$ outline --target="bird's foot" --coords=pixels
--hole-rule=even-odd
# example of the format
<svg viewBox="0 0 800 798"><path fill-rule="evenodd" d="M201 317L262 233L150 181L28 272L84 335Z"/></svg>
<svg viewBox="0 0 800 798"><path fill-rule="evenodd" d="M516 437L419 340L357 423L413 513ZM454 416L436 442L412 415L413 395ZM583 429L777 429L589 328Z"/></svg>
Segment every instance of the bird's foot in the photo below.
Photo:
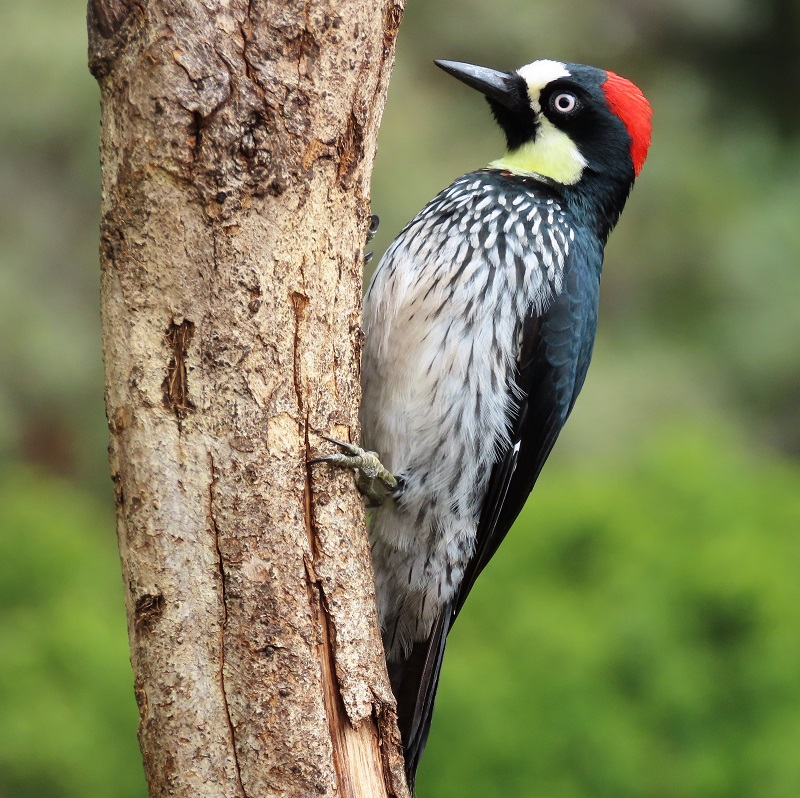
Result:
<svg viewBox="0 0 800 798"><path fill-rule="evenodd" d="M366 243L367 244L373 239L377 232L380 220L378 216L373 213L370 217L370 223L367 234ZM371 251L364 253L364 265L368 264L372 259L375 254Z"/></svg>
<svg viewBox="0 0 800 798"><path fill-rule="evenodd" d="M350 468L356 470L356 484L358 489L367 500L370 506L381 506L388 495L396 491L400 485L398 479L382 465L376 452L366 451L358 446L325 436L320 437L340 447L343 451L324 456L309 459L308 464L326 463L335 467L344 468Z"/></svg>

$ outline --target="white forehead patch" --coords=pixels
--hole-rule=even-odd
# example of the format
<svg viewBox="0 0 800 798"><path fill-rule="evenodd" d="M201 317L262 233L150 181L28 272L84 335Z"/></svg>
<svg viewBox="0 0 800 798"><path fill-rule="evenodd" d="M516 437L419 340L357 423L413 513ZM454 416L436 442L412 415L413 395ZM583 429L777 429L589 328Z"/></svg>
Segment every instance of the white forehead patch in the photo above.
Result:
<svg viewBox="0 0 800 798"><path fill-rule="evenodd" d="M548 60L538 60L520 68L516 71L526 82L534 111L539 111L540 107L538 99L542 89L551 82L559 78L569 77L570 73L563 62Z"/></svg>

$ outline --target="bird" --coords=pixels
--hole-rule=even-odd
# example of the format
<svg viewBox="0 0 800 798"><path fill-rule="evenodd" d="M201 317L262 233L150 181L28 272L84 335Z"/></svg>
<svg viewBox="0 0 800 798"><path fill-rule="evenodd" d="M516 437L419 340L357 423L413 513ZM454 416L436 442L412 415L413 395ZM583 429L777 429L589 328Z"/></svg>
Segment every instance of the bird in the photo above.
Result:
<svg viewBox="0 0 800 798"><path fill-rule="evenodd" d="M417 769L428 737L447 636L473 585L519 515L572 409L586 377L595 338L604 247L646 159L651 141L651 106L637 85L613 72L581 64L544 59L508 72L456 61L434 61L442 70L484 95L507 143L504 156L459 178L432 199L401 231L378 264L364 297L361 425L363 446L328 438L342 450L310 460L357 469L358 484L372 508L369 531L379 619L405 756L408 784L414 790Z"/></svg>

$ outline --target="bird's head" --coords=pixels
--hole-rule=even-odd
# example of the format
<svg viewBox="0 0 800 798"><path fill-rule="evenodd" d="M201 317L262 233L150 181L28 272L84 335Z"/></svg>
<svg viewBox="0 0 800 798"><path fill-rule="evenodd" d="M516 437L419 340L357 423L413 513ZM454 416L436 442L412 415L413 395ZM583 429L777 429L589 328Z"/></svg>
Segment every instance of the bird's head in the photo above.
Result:
<svg viewBox="0 0 800 798"><path fill-rule="evenodd" d="M464 63L440 60L435 62L442 69L485 95L498 122L505 134L508 148L505 156L489 165L515 174L540 176L566 186L578 185L586 181L618 186L625 196L644 163L651 140L651 107L639 88L629 81L611 72L588 66L549 60L535 61L515 71L504 72Z"/></svg>

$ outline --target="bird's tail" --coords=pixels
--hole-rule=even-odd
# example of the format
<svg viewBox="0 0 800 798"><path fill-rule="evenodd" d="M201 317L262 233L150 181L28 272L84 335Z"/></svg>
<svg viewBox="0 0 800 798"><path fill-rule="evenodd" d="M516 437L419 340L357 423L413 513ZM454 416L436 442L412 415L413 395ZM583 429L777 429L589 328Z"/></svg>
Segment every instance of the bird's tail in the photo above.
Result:
<svg viewBox="0 0 800 798"><path fill-rule="evenodd" d="M406 774L409 788L413 793L417 768L427 741L445 648L446 640L453 618L453 607L449 604L443 607L434 624L430 635L427 640L414 643L409 656L399 661L387 663L393 691L397 701L398 721L404 748Z"/></svg>

